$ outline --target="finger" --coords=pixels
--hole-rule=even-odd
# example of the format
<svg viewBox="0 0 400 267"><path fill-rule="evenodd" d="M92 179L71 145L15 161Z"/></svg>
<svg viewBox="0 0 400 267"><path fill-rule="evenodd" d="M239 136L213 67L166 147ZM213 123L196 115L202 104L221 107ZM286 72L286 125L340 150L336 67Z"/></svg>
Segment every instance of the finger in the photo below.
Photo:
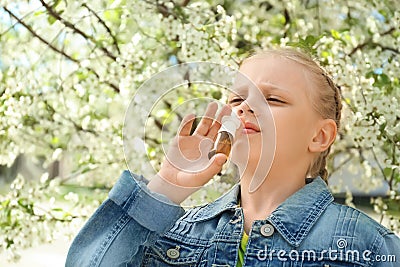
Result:
<svg viewBox="0 0 400 267"><path fill-rule="evenodd" d="M228 105L224 105L216 120L215 119L212 125L207 134L207 137L213 140L215 140L216 137L221 126L221 123L222 117L230 115L232 111L230 107Z"/></svg>
<svg viewBox="0 0 400 267"><path fill-rule="evenodd" d="M207 168L200 172L195 174L195 179L203 184L207 183L210 179L220 172L224 164L227 160L227 159L226 155L222 153L218 153L212 158L211 159L211 163Z"/></svg>
<svg viewBox="0 0 400 267"><path fill-rule="evenodd" d="M194 133L195 134L197 134L205 136L208 132L214 120L215 115L218 108L218 106L216 102L210 102L207 107L206 112L202 118Z"/></svg>
<svg viewBox="0 0 400 267"><path fill-rule="evenodd" d="M187 114L183 119L180 125L179 135L182 136L190 136L191 129L194 121L195 115L193 114Z"/></svg>

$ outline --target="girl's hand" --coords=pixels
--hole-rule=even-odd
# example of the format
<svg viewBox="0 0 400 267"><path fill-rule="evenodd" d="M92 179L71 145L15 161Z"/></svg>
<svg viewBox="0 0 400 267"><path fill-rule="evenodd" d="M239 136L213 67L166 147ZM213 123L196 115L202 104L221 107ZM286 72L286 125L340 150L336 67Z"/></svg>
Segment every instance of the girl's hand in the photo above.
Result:
<svg viewBox="0 0 400 267"><path fill-rule="evenodd" d="M149 182L148 187L151 190L163 194L176 203L180 203L206 183L215 175L221 171L223 165L227 159L225 155L221 153L216 154L210 160L207 155L212 148L221 125L220 121L222 117L230 114L231 110L228 106L224 106L217 119L214 119L218 107L217 103L213 102L208 105L206 112L193 134L190 134L195 117L193 114L188 115L182 120L179 132L172 142L160 170L154 178Z"/></svg>

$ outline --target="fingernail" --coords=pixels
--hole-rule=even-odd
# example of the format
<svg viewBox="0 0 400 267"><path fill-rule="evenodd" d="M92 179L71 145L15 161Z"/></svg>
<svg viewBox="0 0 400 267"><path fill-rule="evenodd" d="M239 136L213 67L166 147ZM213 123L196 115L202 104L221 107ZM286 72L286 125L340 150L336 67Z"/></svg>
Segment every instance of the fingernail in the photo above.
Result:
<svg viewBox="0 0 400 267"><path fill-rule="evenodd" d="M219 165L222 165L226 163L227 161L227 159L225 158L219 157L221 158L217 158L216 160Z"/></svg>

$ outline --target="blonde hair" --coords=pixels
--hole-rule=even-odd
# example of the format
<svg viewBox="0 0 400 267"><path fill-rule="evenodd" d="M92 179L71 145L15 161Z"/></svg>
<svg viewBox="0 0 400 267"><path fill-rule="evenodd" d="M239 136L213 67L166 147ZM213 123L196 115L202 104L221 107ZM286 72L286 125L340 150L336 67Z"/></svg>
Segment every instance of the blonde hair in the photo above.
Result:
<svg viewBox="0 0 400 267"><path fill-rule="evenodd" d="M341 102L340 89L332 80L326 71L321 67L317 61L312 59L308 54L292 48L277 48L279 49L274 49L258 52L244 60L256 57L260 57L268 55L276 55L296 62L304 67L310 75L311 80L316 93L312 103L314 110L318 112L324 119L331 119L335 121L338 130L340 128L341 112L342 106ZM326 159L330 152L330 145L328 149L320 153L310 166L307 172L307 176L312 177L320 176L328 184L328 172L326 168Z"/></svg>

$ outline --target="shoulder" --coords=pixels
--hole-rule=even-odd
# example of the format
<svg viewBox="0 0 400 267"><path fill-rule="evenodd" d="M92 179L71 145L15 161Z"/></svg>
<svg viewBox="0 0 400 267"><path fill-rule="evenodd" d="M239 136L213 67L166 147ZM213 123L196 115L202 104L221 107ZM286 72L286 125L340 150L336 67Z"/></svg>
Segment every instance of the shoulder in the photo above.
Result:
<svg viewBox="0 0 400 267"><path fill-rule="evenodd" d="M332 244L339 247L342 246L359 249L361 251L365 250L377 252L385 250L391 250L395 247L400 247L400 239L393 232L382 225L365 213L355 208L339 204L334 202L330 204L322 215L318 223L320 227L324 228L323 232L332 236Z"/></svg>
<svg viewBox="0 0 400 267"><path fill-rule="evenodd" d="M398 263L400 258L400 239L391 231L363 212L355 208L331 202L322 213L310 230L309 233L301 245L303 250L310 251L316 250L320 255L324 254L327 261L332 260L331 255L336 260L340 260L346 265L334 264L331 266L379 266L378 261L384 259L390 260L392 264L383 266L399 266L394 264Z"/></svg>
<svg viewBox="0 0 400 267"><path fill-rule="evenodd" d="M328 207L325 213L325 217L326 216L332 217L339 221L337 223L345 224L352 227L355 232L360 232L364 234L364 235L370 233L376 234L382 236L382 237L394 233L379 223L374 219L370 216L364 212L358 209L348 206L332 202Z"/></svg>

